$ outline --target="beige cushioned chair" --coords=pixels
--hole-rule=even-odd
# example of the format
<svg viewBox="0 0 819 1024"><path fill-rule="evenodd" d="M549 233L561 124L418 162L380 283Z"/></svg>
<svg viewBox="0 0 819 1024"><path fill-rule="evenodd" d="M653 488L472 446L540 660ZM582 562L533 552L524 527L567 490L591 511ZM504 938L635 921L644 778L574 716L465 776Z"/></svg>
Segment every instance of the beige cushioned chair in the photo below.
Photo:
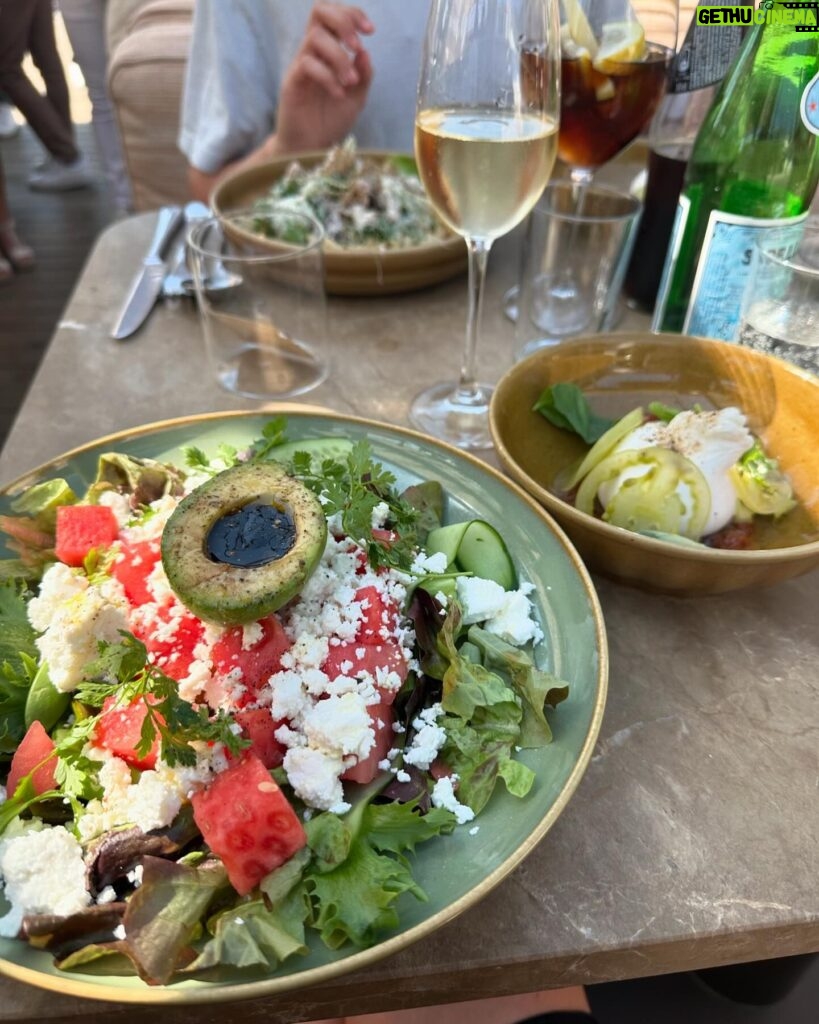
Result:
<svg viewBox="0 0 819 1024"><path fill-rule="evenodd" d="M132 183L135 210L140 211L152 209L168 203L183 203L189 198L186 160L177 147L181 101L190 42L194 0L152 0L137 9L123 34L121 23L112 25L109 11L109 39L120 39L111 52L109 64L109 86L120 127L127 170Z"/></svg>

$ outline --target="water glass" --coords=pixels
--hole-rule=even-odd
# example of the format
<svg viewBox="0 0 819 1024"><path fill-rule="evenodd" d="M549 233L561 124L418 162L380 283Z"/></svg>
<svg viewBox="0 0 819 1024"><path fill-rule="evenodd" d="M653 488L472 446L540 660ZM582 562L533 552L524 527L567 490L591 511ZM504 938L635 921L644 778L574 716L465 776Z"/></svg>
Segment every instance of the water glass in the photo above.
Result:
<svg viewBox="0 0 819 1024"><path fill-rule="evenodd" d="M797 249L783 237L778 239L775 234L764 239L757 245L744 299L738 342L745 346L774 355L819 376L819 223L812 223L805 232Z"/></svg>
<svg viewBox="0 0 819 1024"><path fill-rule="evenodd" d="M522 358L539 348L557 344L571 336L608 330L611 325L633 245L641 207L640 201L633 195L595 185L579 187L568 181L557 181L548 185L542 197L530 215L522 250L516 328L516 357Z"/></svg>
<svg viewBox="0 0 819 1024"><path fill-rule="evenodd" d="M188 241L197 300L202 323L207 356L220 386L236 395L263 400L289 397L305 393L319 385L327 376L328 366L319 353L326 342L327 326L322 249L324 233L320 224L308 215L274 207L261 214L248 210L224 214L200 222L191 229Z"/></svg>

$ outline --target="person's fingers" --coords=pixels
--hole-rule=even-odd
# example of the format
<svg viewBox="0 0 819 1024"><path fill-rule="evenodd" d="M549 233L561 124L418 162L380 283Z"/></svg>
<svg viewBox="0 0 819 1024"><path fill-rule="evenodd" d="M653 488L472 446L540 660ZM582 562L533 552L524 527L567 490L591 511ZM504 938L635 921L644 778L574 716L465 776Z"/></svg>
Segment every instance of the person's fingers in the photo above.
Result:
<svg viewBox="0 0 819 1024"><path fill-rule="evenodd" d="M369 35L374 31L374 26L365 13L359 8L329 3L317 3L313 8L311 14L311 25L319 24L330 31L349 49L353 52L357 52L364 47L358 33Z"/></svg>
<svg viewBox="0 0 819 1024"><path fill-rule="evenodd" d="M359 88L368 89L372 81L373 75L373 70L370 56L366 50L362 49L355 55L354 66L358 76L358 84Z"/></svg>
<svg viewBox="0 0 819 1024"><path fill-rule="evenodd" d="M345 91L338 81L332 70L322 61L316 57L309 54L302 54L294 63L291 70L291 83L295 86L308 82L318 85L322 88L331 96L339 100L345 98Z"/></svg>
<svg viewBox="0 0 819 1024"><path fill-rule="evenodd" d="M329 30L320 25L314 25L308 32L302 52L316 57L329 67L342 86L349 86L356 85L359 80L359 73L356 69L350 53Z"/></svg>

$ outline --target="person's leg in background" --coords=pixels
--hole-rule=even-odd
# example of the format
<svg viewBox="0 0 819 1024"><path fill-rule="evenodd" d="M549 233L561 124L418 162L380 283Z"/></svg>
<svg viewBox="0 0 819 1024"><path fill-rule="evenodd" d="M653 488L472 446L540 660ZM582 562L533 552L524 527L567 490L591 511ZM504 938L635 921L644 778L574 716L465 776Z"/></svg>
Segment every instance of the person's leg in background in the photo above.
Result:
<svg viewBox="0 0 819 1024"><path fill-rule="evenodd" d="M0 92L0 140L10 138L17 134L19 130L19 126L14 119L12 106L6 96Z"/></svg>
<svg viewBox="0 0 819 1024"><path fill-rule="evenodd" d="M92 182L76 145L67 104L67 87L61 65L62 86L57 81L59 58L56 49L50 0L15 0L0 4L0 88L21 112L52 158L46 166L33 173L28 180L31 187L46 190L84 187ZM42 96L22 70L23 57L29 49L36 50L38 66L46 69L51 82L48 95ZM47 52L50 46L54 54ZM56 105L50 97L56 97Z"/></svg>
<svg viewBox="0 0 819 1024"><path fill-rule="evenodd" d="M0 284L12 279L14 271L21 271L31 269L34 265L34 255L33 250L22 242L17 235L14 223L8 203L5 185L5 178L1 158L0 161Z"/></svg>
<svg viewBox="0 0 819 1024"><path fill-rule="evenodd" d="M97 142L118 212L128 212L132 206L131 190L125 167L119 130L107 85L107 70L108 60L105 27L107 0L60 0L60 9L76 61L82 71L92 105L92 121Z"/></svg>

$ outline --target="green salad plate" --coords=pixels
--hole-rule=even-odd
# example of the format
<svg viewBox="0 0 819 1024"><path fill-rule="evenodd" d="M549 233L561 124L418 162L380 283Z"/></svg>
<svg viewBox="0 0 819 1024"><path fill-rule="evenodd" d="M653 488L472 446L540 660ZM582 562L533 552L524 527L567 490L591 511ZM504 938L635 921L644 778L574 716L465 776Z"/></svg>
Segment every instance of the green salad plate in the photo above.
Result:
<svg viewBox="0 0 819 1024"><path fill-rule="evenodd" d="M534 787L525 799L515 799L499 786L477 820L479 830L466 825L417 849L412 866L414 877L429 898L425 903L406 893L397 903L399 925L371 948L328 950L317 940L303 957L293 957L275 971L226 969L152 988L133 975L124 959L114 974L111 959L65 973L53 966L50 956L16 940L0 939L0 973L61 994L132 1003L194 1003L262 997L326 981L367 966L427 936L482 899L541 842L573 794L589 762L601 724L607 689L608 661L604 625L596 593L580 557L552 518L522 489L476 458L409 430L352 417L287 412L288 440L334 437L369 441L376 459L395 474L399 489L422 480L438 479L446 494L445 521L483 518L500 531L522 579L534 585L530 596L546 639L538 647L540 665L570 683L569 697L550 715L555 740L544 748L520 752L520 759L537 774ZM213 455L222 442L242 448L259 437L276 410L260 412L219 413L148 425L100 439L41 466L0 491L0 514L8 513L13 495L38 480L64 476L78 494L95 478L99 454L115 451L183 464L182 449L193 444Z"/></svg>

